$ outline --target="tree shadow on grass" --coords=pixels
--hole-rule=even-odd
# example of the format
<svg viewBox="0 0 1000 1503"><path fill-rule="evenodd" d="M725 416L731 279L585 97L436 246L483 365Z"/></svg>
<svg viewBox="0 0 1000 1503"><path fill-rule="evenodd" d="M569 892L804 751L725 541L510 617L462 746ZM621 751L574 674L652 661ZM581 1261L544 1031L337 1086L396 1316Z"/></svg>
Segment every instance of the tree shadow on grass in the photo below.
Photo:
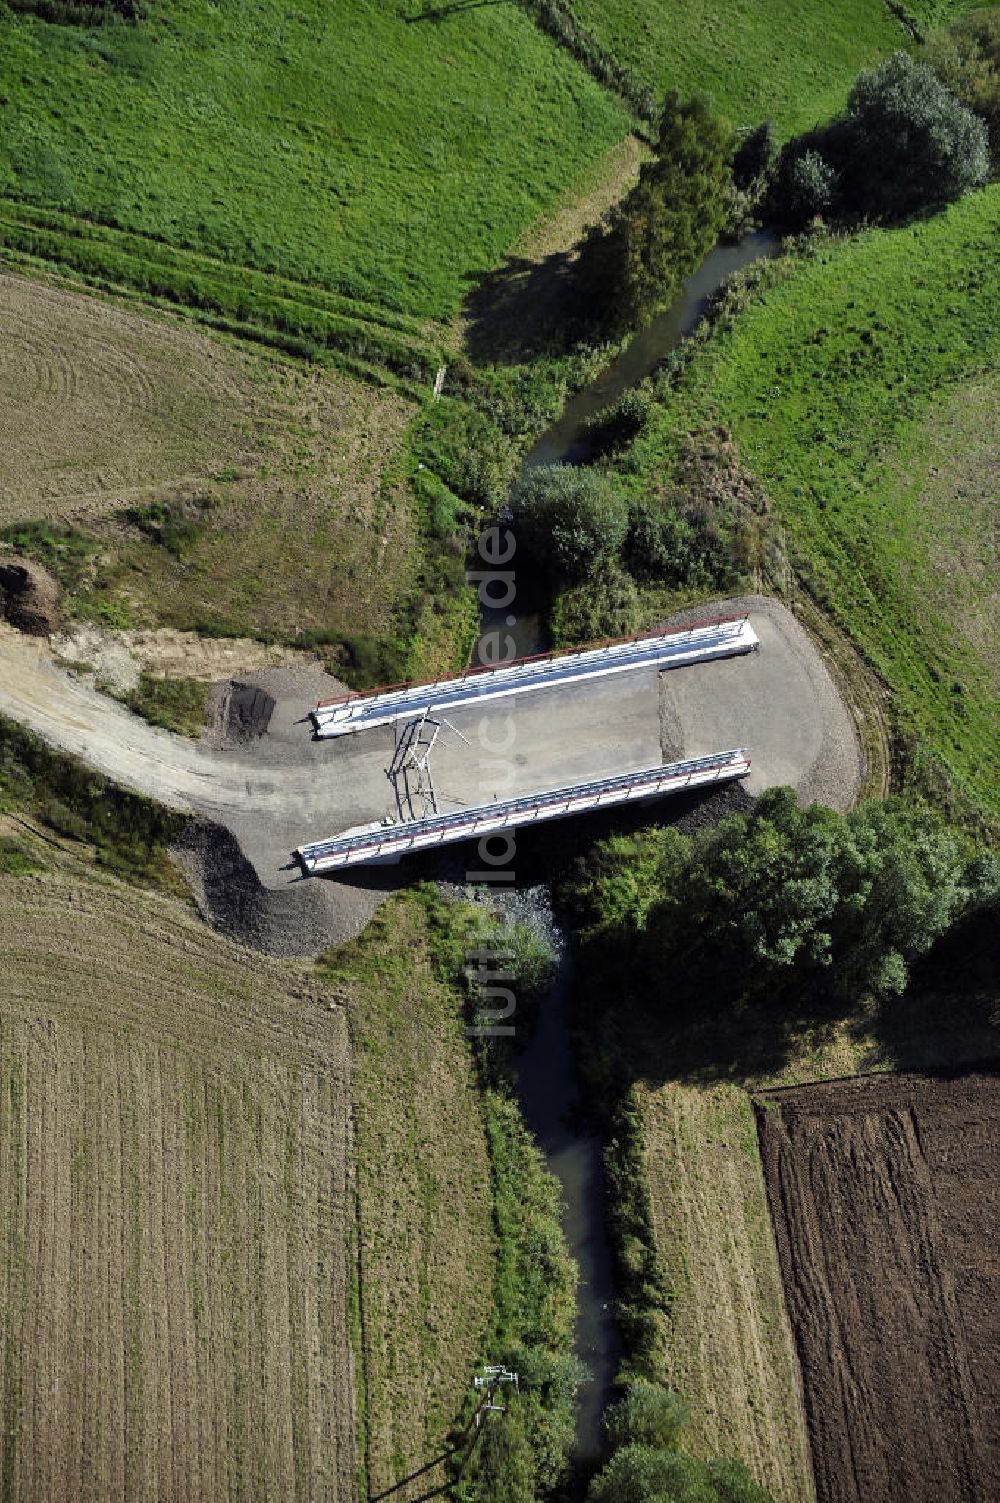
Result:
<svg viewBox="0 0 1000 1503"><path fill-rule="evenodd" d="M568 354L588 333L573 275L571 252L556 252L539 261L509 256L499 268L484 275L468 295L463 309L466 354L474 361L516 365L542 354Z"/></svg>
<svg viewBox="0 0 1000 1503"><path fill-rule="evenodd" d="M905 996L886 999L854 1030L855 1036L873 1041L863 1060L865 1069L916 1070L942 1068L1000 1057L1000 942L997 935L996 914L986 909L954 927L912 970L910 985Z"/></svg>
<svg viewBox="0 0 1000 1503"><path fill-rule="evenodd" d="M982 914L960 925L913 968L906 994L849 1005L835 995L804 986L742 1004L698 994L691 977L661 977L655 994L626 1006L615 1000L607 1018L592 1003L583 1030L596 1030L597 1049L615 1062L614 1084L619 1090L638 1079L655 1088L673 1080L704 1087L728 1083L746 1087L778 1077L794 1062L801 1078L810 1079L810 1060L815 1059L815 1078L829 1078L831 1060L844 1059L843 1074L948 1069L1000 1058L1000 959L994 915Z"/></svg>

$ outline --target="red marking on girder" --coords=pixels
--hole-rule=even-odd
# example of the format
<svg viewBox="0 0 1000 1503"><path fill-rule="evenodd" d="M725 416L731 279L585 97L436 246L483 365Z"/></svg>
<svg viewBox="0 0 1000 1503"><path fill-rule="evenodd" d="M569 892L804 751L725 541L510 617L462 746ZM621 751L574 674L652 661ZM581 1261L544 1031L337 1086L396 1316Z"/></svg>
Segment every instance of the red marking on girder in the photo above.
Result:
<svg viewBox="0 0 1000 1503"><path fill-rule="evenodd" d="M748 612L705 619L667 629L649 631L619 638L607 638L570 648L529 655L498 664L474 666L428 679L403 681L364 691L352 691L320 700L315 708L322 709L349 702L377 697L386 694L473 678L526 664L562 658L569 659L587 652L608 647L650 641L707 627L748 620Z"/></svg>

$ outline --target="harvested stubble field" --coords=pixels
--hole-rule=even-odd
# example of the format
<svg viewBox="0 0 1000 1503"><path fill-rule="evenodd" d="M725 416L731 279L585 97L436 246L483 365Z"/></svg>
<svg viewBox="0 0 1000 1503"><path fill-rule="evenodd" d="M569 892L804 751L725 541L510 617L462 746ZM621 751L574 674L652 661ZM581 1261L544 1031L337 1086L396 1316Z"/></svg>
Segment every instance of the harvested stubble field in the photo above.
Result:
<svg viewBox="0 0 1000 1503"><path fill-rule="evenodd" d="M0 528L33 521L68 523L77 531L77 591L82 611L112 624L290 636L303 632L381 637L392 632L399 601L412 589L420 558L417 523L397 462L413 404L394 392L374 390L342 375L262 355L178 322L20 276L1 276L0 336L9 355L0 368L3 452L0 456ZM123 521L123 509L154 507L174 523L172 533Z"/></svg>
<svg viewBox="0 0 1000 1503"><path fill-rule="evenodd" d="M653 1092L641 1091L651 1204L657 1252L671 1296L663 1358L663 1377L683 1395L692 1412L688 1439L699 1455L737 1455L776 1499L799 1503L813 1496L808 1451L800 1413L793 1352L760 1173L749 1097L739 1086L725 1084L706 1091L685 1083L668 1082Z"/></svg>
<svg viewBox="0 0 1000 1503"><path fill-rule="evenodd" d="M218 471L258 463L262 455L258 424L266 418L266 401L252 362L223 349L218 342L182 326L14 275L0 275L0 337L5 355L0 370L3 460L0 472L0 525L44 515L100 514L149 489L186 480L205 481Z"/></svg>
<svg viewBox="0 0 1000 1503"><path fill-rule="evenodd" d="M458 994L435 974L427 909L420 896L409 894L387 903L357 942L326 957L325 975L348 1003L355 1056L360 1292L360 1338L365 1379L364 1441L371 1497L393 1489L393 1503L406 1503L428 1495L445 1477L440 1463L397 1489L404 1479L441 1457L478 1363L493 1307L496 1250L492 1185L483 1116Z"/></svg>
<svg viewBox="0 0 1000 1503"><path fill-rule="evenodd" d="M0 1496L8 1500L228 1498L353 1499L356 1462L350 1320L349 1066L345 1018L314 979L221 942L176 902L60 871L45 846L49 871L0 877L0 1190L3 1284L0 1294Z"/></svg>
<svg viewBox="0 0 1000 1503"><path fill-rule="evenodd" d="M837 1081L761 1095L756 1103L760 1141L780 1259L800 1363L819 1503L939 1503L942 1499L986 1503L1000 1494L1000 1423L995 1402L1000 1331L997 1165L1000 1149L1000 1076L992 1070L949 1076L899 1075Z"/></svg>

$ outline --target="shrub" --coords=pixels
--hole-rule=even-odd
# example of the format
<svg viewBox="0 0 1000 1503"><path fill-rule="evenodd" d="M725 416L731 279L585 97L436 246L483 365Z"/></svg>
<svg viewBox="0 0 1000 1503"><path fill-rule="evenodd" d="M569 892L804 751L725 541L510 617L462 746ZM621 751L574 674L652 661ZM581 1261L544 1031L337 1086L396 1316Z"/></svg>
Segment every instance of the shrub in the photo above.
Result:
<svg viewBox="0 0 1000 1503"><path fill-rule="evenodd" d="M638 579L649 582L659 581L677 586L691 578L698 560L698 541L694 530L674 505L642 499L631 503L629 514L629 528L625 550L625 559L632 574Z"/></svg>
<svg viewBox="0 0 1000 1503"><path fill-rule="evenodd" d="M673 588L729 588L762 570L767 532L768 501L758 482L744 467L732 437L724 428L709 428L692 434L681 449L671 481L657 497L634 501L629 508L629 530L623 555L630 571L638 580L663 583Z"/></svg>
<svg viewBox="0 0 1000 1503"><path fill-rule="evenodd" d="M611 453L628 446L640 433L648 420L651 408L651 399L647 393L639 390L631 390L624 393L618 400L594 414L587 424L588 433L594 449L599 454Z"/></svg>
<svg viewBox="0 0 1000 1503"><path fill-rule="evenodd" d="M1000 7L975 12L961 19L949 30L932 33L926 45L924 58L945 87L986 124L994 170L1000 167Z"/></svg>
<svg viewBox="0 0 1000 1503"><path fill-rule="evenodd" d="M772 123L768 119L745 134L733 157L732 170L733 180L737 188L745 190L761 180L768 180L774 172L778 153L777 143Z"/></svg>
<svg viewBox="0 0 1000 1503"><path fill-rule="evenodd" d="M627 505L607 477L594 471L571 466L547 466L529 471L513 490L510 505L512 523L531 564L564 580L577 581L591 576L616 559L624 542L628 523Z"/></svg>
<svg viewBox="0 0 1000 1503"><path fill-rule="evenodd" d="M927 205L951 200L986 181L989 168L987 128L942 84L930 67L901 51L873 70L860 72L851 91L848 109L850 159L844 171L845 187L855 208L880 218L899 217Z"/></svg>
<svg viewBox="0 0 1000 1503"><path fill-rule="evenodd" d="M675 1446L687 1419L687 1408L677 1394L657 1383L641 1378L630 1383L623 1397L609 1407L604 1416L604 1426L610 1445L615 1449L631 1444L664 1448Z"/></svg>
<svg viewBox="0 0 1000 1503"><path fill-rule="evenodd" d="M839 174L818 150L808 148L799 154L788 156L783 162L777 189L785 217L789 222L799 225L807 224L812 219L829 217L836 202L839 184Z"/></svg>
<svg viewBox="0 0 1000 1503"><path fill-rule="evenodd" d="M580 583L560 596L553 616L553 636L557 645L569 645L631 635L639 628L639 604L638 593L634 580L624 569L612 563L598 576Z"/></svg>

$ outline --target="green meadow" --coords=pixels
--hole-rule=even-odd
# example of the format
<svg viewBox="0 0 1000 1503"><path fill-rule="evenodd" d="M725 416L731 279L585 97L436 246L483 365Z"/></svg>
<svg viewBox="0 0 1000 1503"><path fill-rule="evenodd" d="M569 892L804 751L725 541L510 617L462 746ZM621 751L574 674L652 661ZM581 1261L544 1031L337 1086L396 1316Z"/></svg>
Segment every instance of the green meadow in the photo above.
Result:
<svg viewBox="0 0 1000 1503"><path fill-rule="evenodd" d="M918 771L996 816L1000 809L993 757L1000 733L1000 588L995 420L1000 364L1000 186L993 186L920 223L821 243L811 254L786 256L763 272L763 290L698 346L674 388L662 388L653 418L622 470L637 495L653 487L683 435L705 421L729 426L747 464L764 482L799 577L817 602L837 620L888 686L900 737Z"/></svg>
<svg viewBox="0 0 1000 1503"><path fill-rule="evenodd" d="M912 42L912 35L883 0L713 0L581 0L574 0L574 13L595 39L647 86L659 92L675 86L683 91L705 89L735 126L750 125L770 117L784 137L823 121L841 108L857 70ZM945 19L970 5L940 0L920 0L906 8L919 26Z"/></svg>
<svg viewBox="0 0 1000 1503"><path fill-rule="evenodd" d="M0 193L328 289L370 303L436 318L449 317L474 279L497 263L508 245L630 127L623 106L605 92L516 5L442 6L440 16L421 19L422 0L302 0L293 8L268 0L215 4L207 0L154 0L140 25L60 26L0 7L0 55L3 59Z"/></svg>

